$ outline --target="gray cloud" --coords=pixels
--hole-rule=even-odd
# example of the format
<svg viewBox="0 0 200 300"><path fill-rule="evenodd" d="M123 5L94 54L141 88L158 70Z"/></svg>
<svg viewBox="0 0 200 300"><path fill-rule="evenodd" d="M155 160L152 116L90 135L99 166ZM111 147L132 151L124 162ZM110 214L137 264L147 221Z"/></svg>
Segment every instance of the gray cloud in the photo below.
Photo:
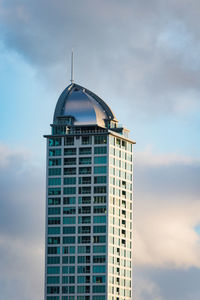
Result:
<svg viewBox="0 0 200 300"><path fill-rule="evenodd" d="M155 112L178 112L180 98L185 97L185 104L187 108L192 104L196 108L199 102L199 68L200 62L198 54L200 47L199 40L198 3L190 0L190 6L187 1L170 1L166 2L154 0L149 3L145 1L127 1L125 5L119 1L66 1L56 2L52 1L43 1L39 4L35 1L15 1L15 3L3 1L1 5L1 29L6 45L24 55L24 57L38 67L46 79L54 83L54 87L59 89L63 88L66 80L69 76L69 61L68 56L73 46L77 54L75 74L77 80L86 85L90 84L96 91L110 90L108 96L119 101L122 97L127 99L127 105L131 104L134 98L135 110L143 108Z"/></svg>

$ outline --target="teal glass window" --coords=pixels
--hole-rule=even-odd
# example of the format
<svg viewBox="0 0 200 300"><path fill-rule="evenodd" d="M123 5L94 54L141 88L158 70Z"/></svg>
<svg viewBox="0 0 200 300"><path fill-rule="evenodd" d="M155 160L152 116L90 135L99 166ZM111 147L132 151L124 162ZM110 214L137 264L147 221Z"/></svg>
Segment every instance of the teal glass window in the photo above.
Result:
<svg viewBox="0 0 200 300"><path fill-rule="evenodd" d="M61 175L61 168L49 168L49 174L48 172L49 176L57 176Z"/></svg>
<svg viewBox="0 0 200 300"><path fill-rule="evenodd" d="M62 273L65 274L74 274L75 272L75 267L73 266L63 266L62 269Z"/></svg>
<svg viewBox="0 0 200 300"><path fill-rule="evenodd" d="M48 198L48 205L60 205L61 203L61 198Z"/></svg>
<svg viewBox="0 0 200 300"><path fill-rule="evenodd" d="M95 166L94 169L94 174L106 174L107 172L107 166Z"/></svg>
<svg viewBox="0 0 200 300"><path fill-rule="evenodd" d="M51 257L47 257L47 264L60 264L60 257L58 256L49 256Z"/></svg>
<svg viewBox="0 0 200 300"><path fill-rule="evenodd" d="M94 256L93 257L93 263L105 263L106 261L106 256L104 255L96 255Z"/></svg>
<svg viewBox="0 0 200 300"><path fill-rule="evenodd" d="M106 266L102 265L94 265L93 268L93 273L105 273L106 271Z"/></svg>
<svg viewBox="0 0 200 300"><path fill-rule="evenodd" d="M79 200L79 204L90 204L91 202L91 197L89 196L82 196L84 197L79 197L78 200Z"/></svg>
<svg viewBox="0 0 200 300"><path fill-rule="evenodd" d="M64 145L74 145L74 137L65 137L64 140Z"/></svg>
<svg viewBox="0 0 200 300"><path fill-rule="evenodd" d="M89 216L79 216L78 219L78 223L80 224L84 224L91 223L91 217Z"/></svg>
<svg viewBox="0 0 200 300"><path fill-rule="evenodd" d="M85 165L90 164L91 164L91 157L80 157L79 160L79 164L82 165L87 164Z"/></svg>
<svg viewBox="0 0 200 300"><path fill-rule="evenodd" d="M79 173L80 175L85 174L91 174L91 167L79 167Z"/></svg>
<svg viewBox="0 0 200 300"><path fill-rule="evenodd" d="M49 215L60 214L60 207L49 207L48 209L48 213Z"/></svg>
<svg viewBox="0 0 200 300"><path fill-rule="evenodd" d="M60 300L60 297L58 296L47 296L47 300Z"/></svg>
<svg viewBox="0 0 200 300"><path fill-rule="evenodd" d="M79 184L91 184L91 177L79 177Z"/></svg>
<svg viewBox="0 0 200 300"><path fill-rule="evenodd" d="M94 226L93 229L93 233L106 233L106 226Z"/></svg>
<svg viewBox="0 0 200 300"><path fill-rule="evenodd" d="M64 207L63 210L63 214L72 215L76 213L76 207Z"/></svg>
<svg viewBox="0 0 200 300"><path fill-rule="evenodd" d="M91 239L91 237L89 236L80 236L78 237L78 241L79 245L81 243L85 244L83 243L90 243Z"/></svg>
<svg viewBox="0 0 200 300"><path fill-rule="evenodd" d="M89 265L90 261L90 256L78 256L78 264L84 263L88 263Z"/></svg>
<svg viewBox="0 0 200 300"><path fill-rule="evenodd" d="M60 234L60 227L48 227L48 233L49 235L56 234Z"/></svg>
<svg viewBox="0 0 200 300"><path fill-rule="evenodd" d="M106 186L94 186L94 194L99 194L108 192L107 191L107 190Z"/></svg>
<svg viewBox="0 0 200 300"><path fill-rule="evenodd" d="M63 254L74 254L75 252L75 246L64 246L63 249Z"/></svg>
<svg viewBox="0 0 200 300"><path fill-rule="evenodd" d="M64 156L71 155L76 155L76 148L65 148L64 151Z"/></svg>
<svg viewBox="0 0 200 300"><path fill-rule="evenodd" d="M59 286L48 286L47 289L47 294L59 294L60 289Z"/></svg>
<svg viewBox="0 0 200 300"><path fill-rule="evenodd" d="M56 159L51 158L53 159L49 159L49 166L60 166L61 164L61 158L58 159L54 158Z"/></svg>
<svg viewBox="0 0 200 300"><path fill-rule="evenodd" d="M68 227L63 227L63 234L75 234L76 232L76 227L72 227L70 226Z"/></svg>
<svg viewBox="0 0 200 300"><path fill-rule="evenodd" d="M74 167L70 167L72 168L64 168L64 175L75 175L76 173L76 168Z"/></svg>
<svg viewBox="0 0 200 300"><path fill-rule="evenodd" d="M63 193L66 194L76 194L76 187L67 187L63 189Z"/></svg>
<svg viewBox="0 0 200 300"><path fill-rule="evenodd" d="M106 213L106 206L94 206L93 208L93 212L98 214L102 213Z"/></svg>
<svg viewBox="0 0 200 300"><path fill-rule="evenodd" d="M90 266L78 266L77 269L77 273L90 273Z"/></svg>
<svg viewBox="0 0 200 300"><path fill-rule="evenodd" d="M51 195L49 196L54 195L60 195L61 193L61 188L48 188L48 195Z"/></svg>
<svg viewBox="0 0 200 300"><path fill-rule="evenodd" d="M66 177L68 178L64 178L63 183L65 185L72 185L76 184L76 177Z"/></svg>
<svg viewBox="0 0 200 300"><path fill-rule="evenodd" d="M105 176L95 176L94 179L94 184L99 184L106 183L107 179L107 177Z"/></svg>
<svg viewBox="0 0 200 300"><path fill-rule="evenodd" d="M78 233L86 234L91 233L91 227L89 226L79 226L78 229Z"/></svg>
<svg viewBox="0 0 200 300"><path fill-rule="evenodd" d="M60 254L60 247L48 247L47 251L49 255L50 254Z"/></svg>
<svg viewBox="0 0 200 300"><path fill-rule="evenodd" d="M75 264L75 256L63 256L62 259L62 263L65 264Z"/></svg>
<svg viewBox="0 0 200 300"><path fill-rule="evenodd" d="M106 296L92 296L92 300L106 300Z"/></svg>
<svg viewBox="0 0 200 300"><path fill-rule="evenodd" d="M57 266L53 267L47 267L47 274L59 274L60 272L60 267L55 267Z"/></svg>
<svg viewBox="0 0 200 300"><path fill-rule="evenodd" d="M93 223L106 223L106 216L93 216Z"/></svg>
<svg viewBox="0 0 200 300"><path fill-rule="evenodd" d="M107 156L96 156L98 157L94 157L94 164L106 164L107 162Z"/></svg>
<svg viewBox="0 0 200 300"><path fill-rule="evenodd" d="M49 178L48 180L48 184L51 185L60 185L61 183L61 178Z"/></svg>
<svg viewBox="0 0 200 300"><path fill-rule="evenodd" d="M90 194L91 192L91 187L89 186L82 186L84 187L79 187L79 194Z"/></svg>
<svg viewBox="0 0 200 300"><path fill-rule="evenodd" d="M92 137L90 136L82 136L82 144L84 145L88 145L92 143Z"/></svg>
<svg viewBox="0 0 200 300"><path fill-rule="evenodd" d="M77 279L77 283L90 283L90 276L78 276Z"/></svg>
<svg viewBox="0 0 200 300"><path fill-rule="evenodd" d="M101 236L93 236L93 243L105 243L106 241L106 236L99 235Z"/></svg>
<svg viewBox="0 0 200 300"><path fill-rule="evenodd" d="M63 224L75 224L76 222L76 217L63 217Z"/></svg>
<svg viewBox="0 0 200 300"><path fill-rule="evenodd" d="M51 225L59 225L60 223L60 217L48 217L48 224Z"/></svg>
<svg viewBox="0 0 200 300"><path fill-rule="evenodd" d="M62 142L61 138L49 138L49 145L50 147L55 146L61 146L61 140Z"/></svg>
<svg viewBox="0 0 200 300"><path fill-rule="evenodd" d="M77 203L76 202L76 198L74 197L64 197L63 200L63 204L65 205L69 205Z"/></svg>
<svg viewBox="0 0 200 300"><path fill-rule="evenodd" d="M107 147L105 146L103 147L95 147L94 150L94 154L107 154Z"/></svg>
<svg viewBox="0 0 200 300"><path fill-rule="evenodd" d="M94 196L94 204L98 204L97 203L99 204L102 203L106 203L106 196Z"/></svg>
<svg viewBox="0 0 200 300"><path fill-rule="evenodd" d="M76 158L64 158L64 165L76 165Z"/></svg>
<svg viewBox="0 0 200 300"><path fill-rule="evenodd" d="M87 155L92 153L92 148L90 147L82 147L84 148L79 148L79 155Z"/></svg>
<svg viewBox="0 0 200 300"><path fill-rule="evenodd" d="M49 156L61 156L61 149L59 148L55 149L49 149Z"/></svg>
<svg viewBox="0 0 200 300"><path fill-rule="evenodd" d="M107 142L107 136L105 136L101 135L103 136L98 135L100 136L95 136L94 139L94 144L106 144Z"/></svg>
<svg viewBox="0 0 200 300"><path fill-rule="evenodd" d="M48 244L60 244L60 237L48 237Z"/></svg>
<svg viewBox="0 0 200 300"><path fill-rule="evenodd" d="M93 283L105 283L106 281L106 276L93 276Z"/></svg>
<svg viewBox="0 0 200 300"><path fill-rule="evenodd" d="M106 291L105 286L106 285L96 285L98 286L94 285L93 286L93 293L105 293L105 289Z"/></svg>
<svg viewBox="0 0 200 300"><path fill-rule="evenodd" d="M78 213L81 214L90 214L91 212L91 207L89 206L83 206L78 208Z"/></svg>
<svg viewBox="0 0 200 300"><path fill-rule="evenodd" d="M90 253L90 246L78 246L78 252L79 254L84 253Z"/></svg>
<svg viewBox="0 0 200 300"><path fill-rule="evenodd" d="M58 276L47 276L47 284L59 284L60 282L60 277Z"/></svg>
<svg viewBox="0 0 200 300"><path fill-rule="evenodd" d="M102 245L98 245L100 246L93 246L93 253L106 253L106 246Z"/></svg>

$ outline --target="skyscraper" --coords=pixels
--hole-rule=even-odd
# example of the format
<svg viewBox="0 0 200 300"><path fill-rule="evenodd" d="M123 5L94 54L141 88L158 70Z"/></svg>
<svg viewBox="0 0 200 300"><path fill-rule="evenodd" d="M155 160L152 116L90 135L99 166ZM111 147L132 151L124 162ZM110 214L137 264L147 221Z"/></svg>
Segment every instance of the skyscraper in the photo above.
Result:
<svg viewBox="0 0 200 300"><path fill-rule="evenodd" d="M133 141L128 138L128 130L119 124L114 114L105 102L91 91L72 82L63 92L59 98L55 109L53 123L51 125L52 133L45 136L47 140L47 173L46 206L46 231L45 276L45 300L131 300L132 276L132 204Z"/></svg>

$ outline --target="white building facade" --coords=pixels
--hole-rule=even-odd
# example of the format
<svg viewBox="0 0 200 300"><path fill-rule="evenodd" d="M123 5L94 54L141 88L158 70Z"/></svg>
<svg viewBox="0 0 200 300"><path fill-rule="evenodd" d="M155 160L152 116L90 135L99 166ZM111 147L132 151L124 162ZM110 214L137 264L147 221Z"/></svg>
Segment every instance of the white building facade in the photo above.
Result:
<svg viewBox="0 0 200 300"><path fill-rule="evenodd" d="M133 191L133 141L128 138L128 130L119 125L112 111L103 100L90 91L72 82L63 92L58 100L55 110L51 136L46 134L47 142L47 178L46 201L45 293L45 300L132 300L132 213Z"/></svg>

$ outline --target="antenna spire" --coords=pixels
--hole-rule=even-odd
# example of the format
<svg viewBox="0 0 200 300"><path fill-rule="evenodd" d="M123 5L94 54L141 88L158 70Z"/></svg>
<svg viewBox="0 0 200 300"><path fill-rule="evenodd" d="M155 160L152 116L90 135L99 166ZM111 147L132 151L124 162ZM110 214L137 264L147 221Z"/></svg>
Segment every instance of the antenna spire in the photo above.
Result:
<svg viewBox="0 0 200 300"><path fill-rule="evenodd" d="M70 79L71 83L74 83L74 55L73 50L72 48L71 59L71 81Z"/></svg>

